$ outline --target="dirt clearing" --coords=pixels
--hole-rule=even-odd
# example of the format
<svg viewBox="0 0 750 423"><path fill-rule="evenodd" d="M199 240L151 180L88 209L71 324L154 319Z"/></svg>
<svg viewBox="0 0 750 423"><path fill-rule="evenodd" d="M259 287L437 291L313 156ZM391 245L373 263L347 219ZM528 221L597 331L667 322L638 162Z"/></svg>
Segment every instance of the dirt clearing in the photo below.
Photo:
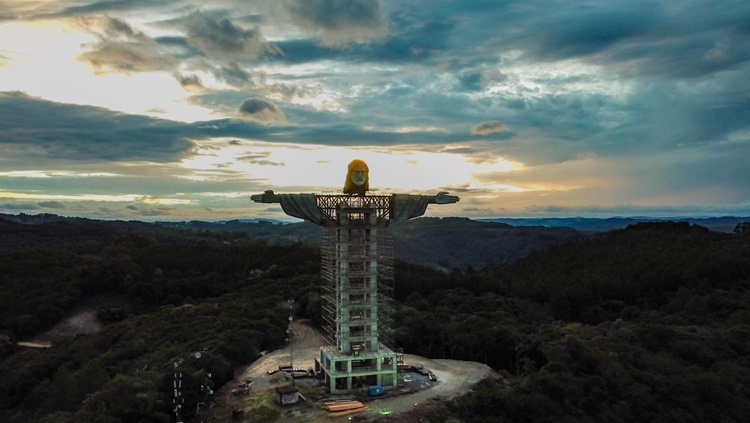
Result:
<svg viewBox="0 0 750 423"><path fill-rule="evenodd" d="M279 371L269 374L280 367L292 364L295 368L313 368L315 358L320 355L319 349L325 342L321 334L306 321L297 321L292 324L293 339L291 349L287 347L267 354L245 368L238 369L235 379L218 392L223 397L224 409L215 409L213 414L217 421L226 421L222 417L241 410L244 417L236 421L252 421L253 409L261 405L274 408L284 416L281 421L293 422L328 421L349 421L347 417L329 417L322 403L333 400L361 400L369 410L350 416L353 421L366 422L385 418L389 421L398 421L398 414L415 411L421 407L430 407L437 400L446 400L468 393L477 382L493 373L490 367L481 363L443 359L430 359L404 353L404 363L414 365L420 365L432 371L438 380L432 382L425 376L415 372L399 373L398 387L386 387L384 396L370 397L364 390L332 396L313 378L295 379L295 385L307 400L294 405L282 407L272 402L276 387L287 386L293 382L287 373ZM249 380L253 382L250 395L234 396L231 390Z"/></svg>

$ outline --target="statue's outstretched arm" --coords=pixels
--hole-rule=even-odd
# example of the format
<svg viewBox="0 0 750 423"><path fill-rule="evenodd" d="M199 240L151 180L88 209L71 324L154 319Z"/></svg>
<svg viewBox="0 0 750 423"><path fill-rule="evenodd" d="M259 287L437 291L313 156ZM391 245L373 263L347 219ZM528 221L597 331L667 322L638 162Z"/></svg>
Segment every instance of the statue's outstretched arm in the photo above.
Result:
<svg viewBox="0 0 750 423"><path fill-rule="evenodd" d="M316 197L314 194L299 193L300 194L276 194L271 190L267 190L262 194L252 195L251 200L257 203L280 203L282 209L287 215L310 221L319 225L326 225L327 219L323 214L317 204Z"/></svg>
<svg viewBox="0 0 750 423"><path fill-rule="evenodd" d="M435 197L431 197L429 203L436 204L449 204L458 202L461 199L457 196L453 195L449 195L449 193L445 191L440 191Z"/></svg>
<svg viewBox="0 0 750 423"><path fill-rule="evenodd" d="M425 212L429 204L447 204L459 202L459 197L447 194L449 192L440 192L435 196L421 195L399 194L393 194L393 203L390 220L396 222L402 222L417 217L422 216Z"/></svg>
<svg viewBox="0 0 750 423"><path fill-rule="evenodd" d="M263 203L279 203L280 201L279 196L274 193L273 190L267 190L262 194L251 195L252 202Z"/></svg>

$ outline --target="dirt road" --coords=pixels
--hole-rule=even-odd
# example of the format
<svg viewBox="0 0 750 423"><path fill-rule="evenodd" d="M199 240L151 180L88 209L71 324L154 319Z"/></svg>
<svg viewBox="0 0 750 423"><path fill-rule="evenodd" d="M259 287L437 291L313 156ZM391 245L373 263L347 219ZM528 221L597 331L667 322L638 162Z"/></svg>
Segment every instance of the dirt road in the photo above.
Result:
<svg viewBox="0 0 750 423"><path fill-rule="evenodd" d="M93 311L80 311L74 313L55 324L53 328L38 336L31 340L18 342L17 345L21 347L32 348L48 348L55 342L68 337L72 337L81 334L91 334L99 332L103 326Z"/></svg>

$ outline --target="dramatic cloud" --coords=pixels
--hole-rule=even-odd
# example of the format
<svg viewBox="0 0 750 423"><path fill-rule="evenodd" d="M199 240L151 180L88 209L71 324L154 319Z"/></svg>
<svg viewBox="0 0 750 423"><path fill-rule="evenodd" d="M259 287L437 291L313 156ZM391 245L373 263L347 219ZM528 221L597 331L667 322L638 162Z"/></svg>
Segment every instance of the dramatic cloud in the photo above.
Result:
<svg viewBox="0 0 750 423"><path fill-rule="evenodd" d="M209 68L216 78L230 85L243 86L251 80L250 74L235 62L229 62L223 65Z"/></svg>
<svg viewBox="0 0 750 423"><path fill-rule="evenodd" d="M240 106L239 110L245 117L264 123L282 123L286 122L286 118L281 110L273 104L265 100L256 98L246 99Z"/></svg>
<svg viewBox="0 0 750 423"><path fill-rule="evenodd" d="M508 127L495 120L490 121L481 123L472 127L471 130L471 135L487 135L496 132L504 132L509 130Z"/></svg>
<svg viewBox="0 0 750 423"><path fill-rule="evenodd" d="M175 58L171 55L164 52L156 42L144 33L133 28L123 20L107 16L100 18L79 18L81 25L93 33L99 38L99 42L87 46L90 50L80 55L81 59L90 63L95 69L130 72L168 71L176 66Z"/></svg>
<svg viewBox="0 0 750 423"><path fill-rule="evenodd" d="M29 210L35 210L39 208L39 206L35 204L27 203L7 203L3 204L0 204L0 210L8 210L12 212L24 211Z"/></svg>
<svg viewBox="0 0 750 423"><path fill-rule="evenodd" d="M188 90L199 90L203 88L203 84L201 82L200 78L196 75L185 75L178 73L174 75L176 79L177 79L181 86Z"/></svg>
<svg viewBox="0 0 750 423"><path fill-rule="evenodd" d="M139 116L126 115L88 106L76 106L49 102L17 93L0 93L0 146L3 158L47 157L71 160L131 160L136 159L158 161L175 160L193 147L185 127L176 123Z"/></svg>
<svg viewBox="0 0 750 423"><path fill-rule="evenodd" d="M233 86L245 86L251 80L250 71L237 60L250 61L262 55L278 55L278 48L265 42L258 28L243 28L225 17L213 17L199 11L158 24L178 32L178 35L155 37L150 37L124 20L106 16L81 16L75 20L98 38L98 42L84 45L89 49L79 57L89 63L96 69L102 71L133 72L148 72L163 71L172 73L182 86L190 90L203 89L204 85L198 75L185 76L182 69L187 66L194 71L204 71L210 73L218 80Z"/></svg>
<svg viewBox="0 0 750 423"><path fill-rule="evenodd" d="M387 29L387 24L379 0L288 0L286 4L292 18L292 22L300 27L317 35L322 45L336 47L345 46L350 43L375 41L385 36Z"/></svg>
<svg viewBox="0 0 750 423"><path fill-rule="evenodd" d="M265 44L260 32L257 28L245 29L235 24L227 18L219 19L212 18L200 12L195 12L185 17L182 21L186 29L188 43L199 49L201 53L209 57L216 56L255 58L265 50Z"/></svg>
<svg viewBox="0 0 750 423"><path fill-rule="evenodd" d="M381 170L378 189L424 192L440 185L462 195L455 214L484 217L494 214L615 214L690 211L701 213L750 211L750 98L750 9L744 0L722 0L720 7L701 0L672 2L616 0L604 2L574 1L556 4L545 0L400 2L393 0L220 0L209 4L195 0L4 2L0 10L0 187L0 201L9 208L52 209L87 216L162 218L246 215L248 196L259 190L315 192L339 189L340 177L332 168L354 157L368 157ZM255 208L251 213L283 213L276 208Z"/></svg>
<svg viewBox="0 0 750 423"><path fill-rule="evenodd" d="M64 203L57 201L48 201L46 202L40 202L39 201L38 206L42 208L60 209L64 209L66 208L64 204Z"/></svg>

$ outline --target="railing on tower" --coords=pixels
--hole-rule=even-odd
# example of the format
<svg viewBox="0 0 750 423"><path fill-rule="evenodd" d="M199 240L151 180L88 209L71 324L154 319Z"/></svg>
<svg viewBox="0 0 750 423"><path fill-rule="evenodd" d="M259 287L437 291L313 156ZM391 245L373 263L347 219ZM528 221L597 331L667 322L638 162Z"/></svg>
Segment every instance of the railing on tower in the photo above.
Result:
<svg viewBox="0 0 750 423"><path fill-rule="evenodd" d="M361 196L339 195L319 195L315 196L318 207L325 216L331 221L336 221L336 209L340 207L355 208L364 208L370 206L374 206L377 210L377 221L388 220L390 217L393 197L390 195L371 195Z"/></svg>

